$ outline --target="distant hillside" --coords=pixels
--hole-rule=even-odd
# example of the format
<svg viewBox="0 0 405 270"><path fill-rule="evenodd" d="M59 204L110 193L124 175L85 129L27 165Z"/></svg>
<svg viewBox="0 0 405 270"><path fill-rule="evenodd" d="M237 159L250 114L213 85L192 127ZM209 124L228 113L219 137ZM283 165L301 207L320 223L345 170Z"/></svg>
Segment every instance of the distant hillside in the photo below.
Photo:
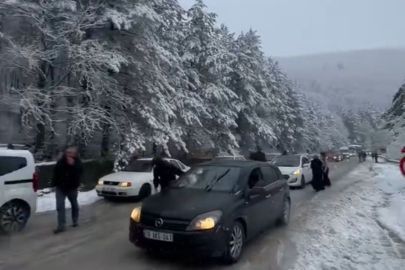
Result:
<svg viewBox="0 0 405 270"><path fill-rule="evenodd" d="M355 51L323 54L283 58L277 58L282 68L286 71L290 78L297 81L308 95L325 103L332 109L337 107L344 108L352 108L360 106L367 103L371 103L374 108L380 110L386 109L391 103L394 95L402 84L405 78L405 49L380 49L374 50Z"/></svg>

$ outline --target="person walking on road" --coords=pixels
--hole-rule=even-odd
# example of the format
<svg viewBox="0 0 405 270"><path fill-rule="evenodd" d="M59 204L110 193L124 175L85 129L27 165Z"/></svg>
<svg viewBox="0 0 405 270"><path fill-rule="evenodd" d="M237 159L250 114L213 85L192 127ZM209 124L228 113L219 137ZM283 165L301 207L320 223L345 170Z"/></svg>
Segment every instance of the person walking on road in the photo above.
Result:
<svg viewBox="0 0 405 270"><path fill-rule="evenodd" d="M313 175L313 178L311 183L314 190L318 192L322 190L325 190L325 187L323 177L324 173L323 168L323 164L318 155L314 155L314 157L312 161L311 162L311 167Z"/></svg>
<svg viewBox="0 0 405 270"><path fill-rule="evenodd" d="M362 161L362 153L360 150L358 153L359 161L360 164Z"/></svg>
<svg viewBox="0 0 405 270"><path fill-rule="evenodd" d="M257 147L257 151L255 153L251 153L249 159L256 161L267 162L266 157L264 153L258 145Z"/></svg>
<svg viewBox="0 0 405 270"><path fill-rule="evenodd" d="M326 154L327 153L323 152L321 154L321 159L323 166L323 175L324 185L329 187L331 186L331 182L329 176L329 168L327 160Z"/></svg>
<svg viewBox="0 0 405 270"><path fill-rule="evenodd" d="M372 158L374 159L375 163L378 163L378 155L377 151L374 151L372 154Z"/></svg>
<svg viewBox="0 0 405 270"><path fill-rule="evenodd" d="M180 176L184 174L184 172L179 168L170 163L159 156L154 158L152 162L152 166L154 166L154 170L153 173L154 177L153 181L156 192L160 185L161 191L168 188L170 186L170 182L171 182L176 180L176 176Z"/></svg>
<svg viewBox="0 0 405 270"><path fill-rule="evenodd" d="M68 147L60 160L56 164L53 175L52 182L52 187L56 187L56 200L58 227L54 231L55 234L65 231L66 217L65 201L67 197L71 205L72 223L72 227L77 227L78 225L79 212L78 197L78 191L80 184L80 178L83 172L83 166L81 161L77 155L77 149L74 147Z"/></svg>

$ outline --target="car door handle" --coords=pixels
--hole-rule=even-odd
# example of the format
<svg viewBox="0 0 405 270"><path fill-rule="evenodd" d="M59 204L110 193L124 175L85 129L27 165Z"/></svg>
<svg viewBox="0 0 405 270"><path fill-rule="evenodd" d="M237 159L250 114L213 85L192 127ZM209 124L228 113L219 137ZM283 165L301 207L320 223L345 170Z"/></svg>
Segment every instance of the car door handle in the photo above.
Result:
<svg viewBox="0 0 405 270"><path fill-rule="evenodd" d="M268 194L265 198L267 199L271 197L271 194Z"/></svg>
<svg viewBox="0 0 405 270"><path fill-rule="evenodd" d="M283 188L282 188L278 191L283 191L285 189Z"/></svg>

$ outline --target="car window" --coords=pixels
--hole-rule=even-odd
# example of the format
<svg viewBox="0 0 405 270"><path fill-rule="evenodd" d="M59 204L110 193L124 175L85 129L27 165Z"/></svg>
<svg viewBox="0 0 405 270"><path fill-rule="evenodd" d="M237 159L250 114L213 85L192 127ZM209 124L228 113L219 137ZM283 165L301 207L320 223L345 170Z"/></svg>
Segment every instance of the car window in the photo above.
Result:
<svg viewBox="0 0 405 270"><path fill-rule="evenodd" d="M265 185L268 185L275 182L279 179L278 175L275 169L270 167L261 167L261 171L263 175L263 180L264 178Z"/></svg>
<svg viewBox="0 0 405 270"><path fill-rule="evenodd" d="M236 167L230 167L225 165L223 166L198 166L191 169L178 180L172 187L177 188L202 189L200 190L224 191L228 192L233 190L238 183L240 175L240 168Z"/></svg>
<svg viewBox="0 0 405 270"><path fill-rule="evenodd" d="M128 165L123 171L132 172L151 172L152 170L152 161L150 160L131 160Z"/></svg>
<svg viewBox="0 0 405 270"><path fill-rule="evenodd" d="M254 169L253 169L249 177L248 181L248 185L249 189L251 189L255 186L262 187L266 186L266 185L263 179L263 175L260 169L261 168L256 168Z"/></svg>
<svg viewBox="0 0 405 270"><path fill-rule="evenodd" d="M309 164L310 162L308 158L307 157L303 157L302 162L303 160L303 164Z"/></svg>
<svg viewBox="0 0 405 270"><path fill-rule="evenodd" d="M21 157L17 157L1 156L0 159L0 176L2 176L13 172L21 169L27 166L27 162L26 158Z"/></svg>

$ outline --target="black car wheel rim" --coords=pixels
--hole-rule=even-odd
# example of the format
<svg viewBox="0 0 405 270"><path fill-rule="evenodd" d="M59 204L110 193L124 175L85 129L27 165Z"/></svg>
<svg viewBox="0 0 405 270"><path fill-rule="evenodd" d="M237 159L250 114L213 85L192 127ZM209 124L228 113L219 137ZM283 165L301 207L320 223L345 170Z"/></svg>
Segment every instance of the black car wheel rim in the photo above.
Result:
<svg viewBox="0 0 405 270"><path fill-rule="evenodd" d="M290 204L288 200L286 200L284 206L283 214L284 220L287 223L289 220L290 208Z"/></svg>
<svg viewBox="0 0 405 270"><path fill-rule="evenodd" d="M21 206L17 205L11 205L2 211L1 216L1 226L5 231L10 233L17 232L23 227L26 220L26 215L24 210Z"/></svg>
<svg viewBox="0 0 405 270"><path fill-rule="evenodd" d="M235 259L239 257L242 249L243 241L243 233L241 228L239 227L241 226L235 226L233 230L231 235L230 246L230 253L233 259L234 258Z"/></svg>

